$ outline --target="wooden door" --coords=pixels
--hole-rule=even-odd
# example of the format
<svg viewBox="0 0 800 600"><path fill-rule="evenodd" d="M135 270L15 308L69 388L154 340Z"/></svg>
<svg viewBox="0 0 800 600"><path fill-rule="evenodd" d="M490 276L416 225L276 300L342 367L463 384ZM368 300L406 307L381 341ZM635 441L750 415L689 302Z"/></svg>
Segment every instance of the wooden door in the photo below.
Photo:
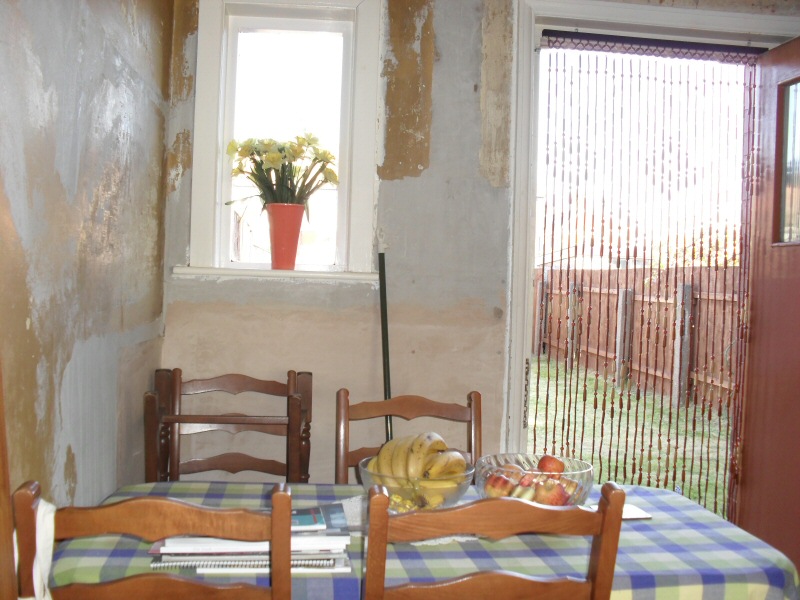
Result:
<svg viewBox="0 0 800 600"><path fill-rule="evenodd" d="M800 201L798 178L797 129L789 136L782 133L787 123L787 99L792 83L800 87L800 42L798 38L768 52L760 60L758 172L752 215L750 330L743 429L741 473L736 520L738 524L787 554L796 564L800 563L800 238L796 229L782 223L784 198ZM795 162L787 169L784 165L789 158ZM799 121L795 111L794 124Z"/></svg>
<svg viewBox="0 0 800 600"><path fill-rule="evenodd" d="M0 598L17 598L17 591L13 545L13 527L11 507L11 493L9 481L9 463L8 459L5 414L3 395L2 373L0 368Z"/></svg>

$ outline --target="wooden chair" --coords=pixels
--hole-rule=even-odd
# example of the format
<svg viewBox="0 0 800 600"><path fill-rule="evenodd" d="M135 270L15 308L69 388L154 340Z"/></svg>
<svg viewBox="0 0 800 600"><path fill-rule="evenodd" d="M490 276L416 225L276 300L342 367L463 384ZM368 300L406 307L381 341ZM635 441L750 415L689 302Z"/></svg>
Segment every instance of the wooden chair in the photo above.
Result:
<svg viewBox="0 0 800 600"><path fill-rule="evenodd" d="M134 498L103 506L83 508L67 507L55 510L54 542L87 536L114 535L132 535L150 543L169 536L184 535L208 536L247 541L270 541L271 588L259 587L247 584L218 584L160 572L145 573L101 583L77 583L51 588L52 600L108 600L121 598L187 600L198 598L220 600L262 600L266 598L287 599L291 597L291 491L283 482L273 488L271 514L240 509L220 509L203 507L173 499L153 497ZM37 482L30 481L21 485L13 494L14 519L17 531L19 551L18 584L20 597L34 597L33 577L34 559L36 553L36 513L41 489Z"/></svg>
<svg viewBox="0 0 800 600"><path fill-rule="evenodd" d="M553 507L508 497L485 499L447 509L388 515L389 500L385 487L374 486L370 491L369 506L369 522L364 590L364 600L420 599L455 600L486 598L539 598L571 600L583 599L602 600L610 597L617 554L625 492L612 481L603 485L598 511L594 512L577 507ZM534 577L506 571L485 571L447 580L428 583L411 583L385 589L386 554L387 543L410 542L461 534L484 536L496 540L523 533L592 536L587 577L583 580L572 577Z"/></svg>
<svg viewBox="0 0 800 600"><path fill-rule="evenodd" d="M336 420L336 433L335 480L337 484L347 484L349 479L349 468L356 466L361 459L375 455L381 446L365 447L351 450L349 442L349 432L350 422L392 416L409 420L420 417L434 417L467 424L467 452L470 456L470 462L474 463L481 455L481 394L473 390L468 394L466 405L439 402L417 395L404 395L381 401L368 401L350 405L349 390L341 388L337 393Z"/></svg>
<svg viewBox="0 0 800 600"><path fill-rule="evenodd" d="M287 477L286 482L308 482L310 457L310 428L312 417L312 373L288 371L286 382L259 379L239 374L227 374L211 378L183 381L181 369L158 369L155 374L155 391L144 393L146 482L177 480L183 475L218 469L233 473L249 470ZM263 459L237 452L228 452L207 458L181 459L181 437L211 431L225 431L232 434L249 431L286 437L286 454L279 459ZM238 413L218 415L187 414L182 409L182 399L186 396L208 397L215 392L222 392L231 396L246 392L286 398L284 414L252 416Z"/></svg>

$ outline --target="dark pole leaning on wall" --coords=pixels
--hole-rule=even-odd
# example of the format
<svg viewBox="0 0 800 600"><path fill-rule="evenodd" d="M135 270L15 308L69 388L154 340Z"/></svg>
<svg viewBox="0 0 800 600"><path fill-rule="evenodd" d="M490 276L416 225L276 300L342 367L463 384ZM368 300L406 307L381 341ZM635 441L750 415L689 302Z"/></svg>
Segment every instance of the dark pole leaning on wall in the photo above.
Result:
<svg viewBox="0 0 800 600"><path fill-rule="evenodd" d="M390 372L389 361L388 326L386 292L386 282L384 253L379 251L379 278L380 298L381 320L382 344L383 365L384 387L384 399L388 400L391 396ZM390 440L393 436L392 425L392 416L385 416L386 441Z"/></svg>

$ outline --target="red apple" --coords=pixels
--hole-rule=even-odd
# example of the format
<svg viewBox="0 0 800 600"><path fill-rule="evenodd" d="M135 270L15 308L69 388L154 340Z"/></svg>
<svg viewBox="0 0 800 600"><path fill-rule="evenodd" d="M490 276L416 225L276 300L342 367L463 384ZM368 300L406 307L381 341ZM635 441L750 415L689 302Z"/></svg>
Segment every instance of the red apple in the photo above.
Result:
<svg viewBox="0 0 800 600"><path fill-rule="evenodd" d="M541 471L550 474L555 474L559 476L553 476L552 478L556 479L561 476L557 474L564 473L565 466L563 461L553 455L545 454L538 460L537 468Z"/></svg>
<svg viewBox="0 0 800 600"><path fill-rule="evenodd" d="M575 493L578 487L578 483L576 480L570 479L562 475L559 480L562 486L564 487L566 492L571 495Z"/></svg>
<svg viewBox="0 0 800 600"><path fill-rule="evenodd" d="M500 473L493 473L487 477L484 486L485 495L490 498L508 496L516 485L507 477Z"/></svg>
<svg viewBox="0 0 800 600"><path fill-rule="evenodd" d="M525 472L523 468L519 465L511 463L502 465L500 472L511 480L513 484L518 484L521 477L523 477Z"/></svg>
<svg viewBox="0 0 800 600"><path fill-rule="evenodd" d="M520 486L527 487L531 487L537 480L540 474L541 473L535 472L526 472L520 479L518 483Z"/></svg>
<svg viewBox="0 0 800 600"><path fill-rule="evenodd" d="M561 506L566 505L569 500L569 495L563 486L556 480L551 478L541 483L536 483L535 490L534 501L543 504L557 506Z"/></svg>
<svg viewBox="0 0 800 600"><path fill-rule="evenodd" d="M516 498L527 500L534 500L535 492L535 486L529 486L517 485L511 493L511 497Z"/></svg>

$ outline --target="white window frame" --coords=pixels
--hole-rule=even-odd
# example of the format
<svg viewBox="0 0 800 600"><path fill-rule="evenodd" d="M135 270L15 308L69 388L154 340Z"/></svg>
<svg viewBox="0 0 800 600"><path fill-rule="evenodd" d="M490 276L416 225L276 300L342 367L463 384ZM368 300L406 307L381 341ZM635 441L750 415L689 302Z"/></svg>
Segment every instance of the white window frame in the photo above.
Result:
<svg viewBox="0 0 800 600"><path fill-rule="evenodd" d="M517 0L516 72L515 157L514 200L511 215L512 247L509 322L508 375L506 382L506 404L501 437L502 450L508 452L524 451L527 440L522 418L528 403L526 382L526 360L532 360L533 290L531 283L534 263L533 255L537 161L536 150L537 133L538 64L533 57L543 28L559 26L583 32L646 36L712 43L753 44L764 47L771 47L795 37L800 29L800 18L793 17L644 5L598 0Z"/></svg>
<svg viewBox="0 0 800 600"><path fill-rule="evenodd" d="M381 0L300 0L293 2L285 0L199 0L199 15L191 203L189 271L232 270L241 275L257 274L245 264L231 270L232 265L226 262L228 240L221 237L230 227L221 220L227 212L219 209L224 197L223 187L229 184L230 176L225 166L224 115L228 19L241 16L284 15L288 12L306 11L311 18L322 18L327 12L352 15L354 31L353 79L342 83L350 87L350 113L343 121L342 135L350 138L349 155L339 157L339 165L347 164L350 175L349 195L345 222L347 241L337 251L344 251L343 268L345 273L374 273L375 231L376 221L378 116ZM309 271L281 272L281 276L309 276ZM341 274L341 270L329 274L335 276Z"/></svg>

